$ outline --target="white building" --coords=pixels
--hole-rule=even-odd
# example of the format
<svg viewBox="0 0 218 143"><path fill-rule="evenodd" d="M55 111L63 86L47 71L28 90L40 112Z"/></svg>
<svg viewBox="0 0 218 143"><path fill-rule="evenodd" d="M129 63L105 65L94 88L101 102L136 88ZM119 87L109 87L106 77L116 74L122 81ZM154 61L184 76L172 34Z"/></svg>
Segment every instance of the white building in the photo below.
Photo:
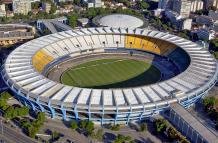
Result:
<svg viewBox="0 0 218 143"><path fill-rule="evenodd" d="M180 29L183 30L191 30L192 26L192 19L185 19L183 20L182 20Z"/></svg>
<svg viewBox="0 0 218 143"><path fill-rule="evenodd" d="M89 1L88 2L88 8L95 7L95 8L102 7L104 4L105 3L100 0L91 0Z"/></svg>
<svg viewBox="0 0 218 143"><path fill-rule="evenodd" d="M204 9L203 8L204 2L201 0L192 0L191 3L191 12L196 12L196 11Z"/></svg>
<svg viewBox="0 0 218 143"><path fill-rule="evenodd" d="M5 17L6 15L6 13L5 4L0 4L0 17Z"/></svg>
<svg viewBox="0 0 218 143"><path fill-rule="evenodd" d="M29 0L13 0L13 12L16 14L22 14L27 15L31 10L31 1Z"/></svg>
<svg viewBox="0 0 218 143"><path fill-rule="evenodd" d="M192 19L183 18L181 15L177 15L179 14L173 11L165 11L165 15L169 18L172 23L176 25L178 29L183 30L191 30L192 24Z"/></svg>
<svg viewBox="0 0 218 143"><path fill-rule="evenodd" d="M213 0L213 8L214 6L217 10L218 8L218 0Z"/></svg>

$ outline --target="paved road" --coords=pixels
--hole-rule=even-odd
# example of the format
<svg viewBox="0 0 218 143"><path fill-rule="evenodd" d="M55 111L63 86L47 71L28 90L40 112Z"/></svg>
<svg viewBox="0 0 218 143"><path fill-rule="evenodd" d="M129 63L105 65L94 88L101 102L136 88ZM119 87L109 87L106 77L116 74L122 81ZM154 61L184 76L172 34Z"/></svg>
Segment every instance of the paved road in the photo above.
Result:
<svg viewBox="0 0 218 143"><path fill-rule="evenodd" d="M60 133L64 134L64 137L73 141L76 143L88 143L91 141L88 138L81 134L80 134L76 131L71 131L73 130L65 126L61 120L59 120L47 119L47 120L44 124L43 129L42 127L41 131L47 129L53 130L54 131L58 131Z"/></svg>
<svg viewBox="0 0 218 143"><path fill-rule="evenodd" d="M18 130L17 130L13 128L7 126L9 125L5 125L3 122L2 127L0 124L0 131L1 129L0 134L1 132L0 137L0 138L6 142L7 143L37 143L37 142L30 138L25 135ZM3 135L2 132L2 128L3 130Z"/></svg>
<svg viewBox="0 0 218 143"><path fill-rule="evenodd" d="M205 126L218 137L218 132L215 128L215 123L209 119L209 118L204 111L204 110L201 106L200 108L197 102L196 107L192 107L187 110L199 121Z"/></svg>
<svg viewBox="0 0 218 143"><path fill-rule="evenodd" d="M135 139L144 143L150 143L154 142L157 143L161 143L161 140L149 132L138 132L126 126L122 126L120 130L121 131L114 131L107 129L104 128L104 134L105 132L108 136L104 138L108 138L109 139L105 139L105 143L111 143L115 136L113 135L122 134L127 136L128 135L132 137L132 139ZM64 134L65 138L67 138L75 141L75 143L90 143L90 139L79 133L75 131L72 131L72 129L68 128L64 125L62 121L58 120L47 119L46 123L45 123L43 128L46 129L54 130ZM101 128L101 127L96 126L96 129Z"/></svg>

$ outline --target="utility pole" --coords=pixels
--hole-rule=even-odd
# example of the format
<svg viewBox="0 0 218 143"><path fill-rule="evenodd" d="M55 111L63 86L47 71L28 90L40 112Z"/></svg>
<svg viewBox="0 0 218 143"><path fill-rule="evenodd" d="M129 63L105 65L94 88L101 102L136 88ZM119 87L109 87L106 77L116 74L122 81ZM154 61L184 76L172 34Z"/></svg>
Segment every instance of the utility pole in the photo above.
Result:
<svg viewBox="0 0 218 143"><path fill-rule="evenodd" d="M1 133L3 137L3 128L2 119L0 119L1 125ZM0 116L2 116L2 113L0 111Z"/></svg>
<svg viewBox="0 0 218 143"><path fill-rule="evenodd" d="M3 129L2 118L1 120L1 131L3 137Z"/></svg>

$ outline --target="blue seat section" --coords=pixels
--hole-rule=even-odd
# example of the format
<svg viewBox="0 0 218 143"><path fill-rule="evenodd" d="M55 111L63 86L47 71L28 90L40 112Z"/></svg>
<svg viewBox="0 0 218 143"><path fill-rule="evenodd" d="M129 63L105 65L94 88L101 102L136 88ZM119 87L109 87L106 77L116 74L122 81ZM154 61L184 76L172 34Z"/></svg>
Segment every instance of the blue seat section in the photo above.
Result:
<svg viewBox="0 0 218 143"><path fill-rule="evenodd" d="M190 62L190 58L188 54L182 49L181 48L177 48L172 52L171 52L167 57L176 64L180 71L181 72L185 71L188 66L189 66Z"/></svg>

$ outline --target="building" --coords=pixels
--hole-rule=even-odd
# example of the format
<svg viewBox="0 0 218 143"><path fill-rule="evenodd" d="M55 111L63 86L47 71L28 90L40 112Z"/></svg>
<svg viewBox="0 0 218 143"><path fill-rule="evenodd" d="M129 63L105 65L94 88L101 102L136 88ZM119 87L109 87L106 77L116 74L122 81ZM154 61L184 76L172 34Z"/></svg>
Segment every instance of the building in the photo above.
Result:
<svg viewBox="0 0 218 143"><path fill-rule="evenodd" d="M179 29L182 30L191 30L192 26L192 19L182 19L180 23L179 21L180 24Z"/></svg>
<svg viewBox="0 0 218 143"><path fill-rule="evenodd" d="M43 10L47 13L50 13L51 8L51 4L46 2L42 4L42 6Z"/></svg>
<svg viewBox="0 0 218 143"><path fill-rule="evenodd" d="M177 12L182 18L188 18L190 14L191 8L191 1L187 0L174 0L173 5L173 11Z"/></svg>
<svg viewBox="0 0 218 143"><path fill-rule="evenodd" d="M189 112L180 105L178 104L173 104L172 106L171 104L171 109L170 109L168 117L167 117L174 126L193 143L217 143L218 141L217 135L212 132L197 119Z"/></svg>
<svg viewBox="0 0 218 143"><path fill-rule="evenodd" d="M32 39L34 38L35 30L35 28L27 24L0 24L0 46L2 47L6 47L15 44L19 42L21 42L25 40Z"/></svg>
<svg viewBox="0 0 218 143"><path fill-rule="evenodd" d="M179 20L183 18L178 14L178 13L171 10L167 10L169 11L165 11L165 14L167 18L169 18L172 23L175 23Z"/></svg>
<svg viewBox="0 0 218 143"><path fill-rule="evenodd" d="M173 4L173 0L159 0L158 7L158 9L164 9L164 10L168 9L172 9Z"/></svg>
<svg viewBox="0 0 218 143"><path fill-rule="evenodd" d="M199 15L201 16L197 16L196 19L196 23L198 24L210 26L212 23L213 25L213 21L211 17L204 15Z"/></svg>
<svg viewBox="0 0 218 143"><path fill-rule="evenodd" d="M16 14L22 14L27 15L31 10L31 1L29 0L13 0L13 6L12 4L13 10L13 12Z"/></svg>
<svg viewBox="0 0 218 143"><path fill-rule="evenodd" d="M199 29L195 32L197 35L199 39L204 40L210 40L215 38L215 31L208 29L203 28Z"/></svg>
<svg viewBox="0 0 218 143"><path fill-rule="evenodd" d="M215 22L214 22L212 27L211 27L217 34L218 32L218 21L217 21Z"/></svg>
<svg viewBox="0 0 218 143"><path fill-rule="evenodd" d="M95 8L102 7L104 4L105 3L100 0L88 0L88 8L95 7Z"/></svg>
<svg viewBox="0 0 218 143"><path fill-rule="evenodd" d="M110 14L106 15L102 15L98 16L93 19L93 23L98 26L108 27L119 28L137 28L146 26L144 19L139 18L134 16L123 14Z"/></svg>
<svg viewBox="0 0 218 143"><path fill-rule="evenodd" d="M205 3L201 0L192 0L191 3L191 12L195 12L199 10L203 10L204 4Z"/></svg>
<svg viewBox="0 0 218 143"><path fill-rule="evenodd" d="M5 17L6 15L6 13L5 4L0 4L0 17Z"/></svg>
<svg viewBox="0 0 218 143"><path fill-rule="evenodd" d="M87 18L82 18L78 19L78 24L79 22L80 26L84 27L85 26L89 23L89 19Z"/></svg>
<svg viewBox="0 0 218 143"><path fill-rule="evenodd" d="M208 16L212 18L213 21L218 21L218 11L214 11L210 10Z"/></svg>
<svg viewBox="0 0 218 143"><path fill-rule="evenodd" d="M217 10L218 8L218 0L213 0L213 8L214 6Z"/></svg>
<svg viewBox="0 0 218 143"><path fill-rule="evenodd" d="M24 44L14 50L7 58L2 66L1 74L5 82L10 88L19 101L28 106L35 112L41 111L46 113L48 117L66 120L74 119L77 120L89 120L101 124L105 124L109 123L116 124L127 124L133 121L140 121L166 110L169 109L171 104L176 103L180 103L183 107L188 107L207 94L210 89L216 84L218 76L218 68L216 59L205 49L189 40L163 32L144 29L140 29L101 27L89 28L74 30L64 31L35 39ZM125 88L111 88L105 89L72 87L57 82L44 76L52 68L59 67L58 65L70 60L78 60L89 56L102 58L106 53L110 56L118 54L124 54L128 55L131 51L135 57L144 55L149 62L157 62L159 64L164 60L163 66L165 70L161 70L164 79L153 84ZM179 73L169 76L169 71L174 71ZM173 62L175 67L167 66L169 62ZM164 73L166 69L168 73Z"/></svg>
<svg viewBox="0 0 218 143"><path fill-rule="evenodd" d="M176 25L176 27L180 30L186 30L184 29L188 30L191 30L192 26L192 19L186 18L182 18L182 16L177 13L173 11L165 11L165 16L166 14L167 18L169 18L171 22L175 25Z"/></svg>

